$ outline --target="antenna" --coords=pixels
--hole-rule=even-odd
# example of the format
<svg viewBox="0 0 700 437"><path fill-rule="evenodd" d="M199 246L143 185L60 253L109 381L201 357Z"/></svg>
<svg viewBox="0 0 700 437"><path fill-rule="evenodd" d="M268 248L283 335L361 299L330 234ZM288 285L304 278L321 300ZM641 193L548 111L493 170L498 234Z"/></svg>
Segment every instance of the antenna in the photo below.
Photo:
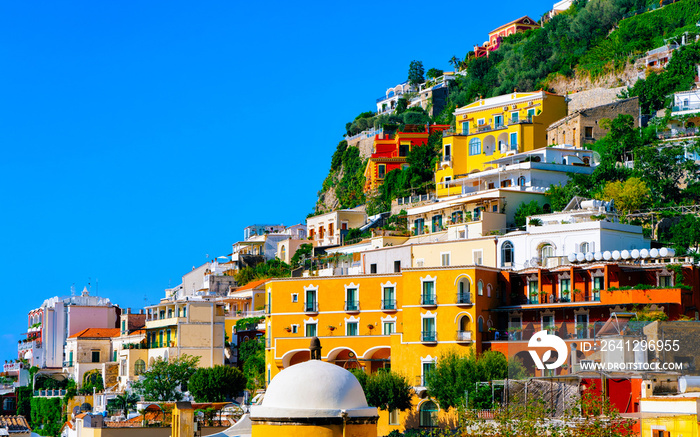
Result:
<svg viewBox="0 0 700 437"><path fill-rule="evenodd" d="M75 296L75 284L74 282L71 286L71 296Z"/></svg>

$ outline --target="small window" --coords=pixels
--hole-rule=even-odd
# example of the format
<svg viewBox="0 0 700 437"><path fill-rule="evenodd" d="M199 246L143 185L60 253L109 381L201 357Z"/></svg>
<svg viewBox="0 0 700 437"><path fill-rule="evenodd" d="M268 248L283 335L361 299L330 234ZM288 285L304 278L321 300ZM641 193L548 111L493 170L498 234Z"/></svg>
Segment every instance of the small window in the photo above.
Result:
<svg viewBox="0 0 700 437"><path fill-rule="evenodd" d="M591 127L584 127L584 132L586 140L587 139L592 139L593 137L593 128Z"/></svg>
<svg viewBox="0 0 700 437"><path fill-rule="evenodd" d="M357 336L358 332L359 322L347 322L346 326L347 330L346 336Z"/></svg>
<svg viewBox="0 0 700 437"><path fill-rule="evenodd" d="M99 363L100 361L100 351L92 351L92 362L95 363Z"/></svg>
<svg viewBox="0 0 700 437"><path fill-rule="evenodd" d="M483 254L482 250L477 250L473 251L473 261L474 265L482 265L483 263Z"/></svg>
<svg viewBox="0 0 700 437"><path fill-rule="evenodd" d="M672 277L670 276L660 276L659 279L659 286L663 287L668 288L672 287Z"/></svg>
<svg viewBox="0 0 700 437"><path fill-rule="evenodd" d="M395 261L394 262L394 272L399 273L397 272L401 272L401 261L399 260Z"/></svg>
<svg viewBox="0 0 700 437"><path fill-rule="evenodd" d="M371 264L370 267L370 273L377 273L377 264Z"/></svg>
<svg viewBox="0 0 700 437"><path fill-rule="evenodd" d="M589 252L589 245L586 241L585 243L582 243L580 247L580 252L586 253Z"/></svg>
<svg viewBox="0 0 700 437"><path fill-rule="evenodd" d="M381 164L379 165L378 166L378 171L377 175L378 179L384 179L386 172L386 168L385 164Z"/></svg>
<svg viewBox="0 0 700 437"><path fill-rule="evenodd" d="M292 302L294 303L298 302L298 294L296 293L294 293L290 296L292 296Z"/></svg>
<svg viewBox="0 0 700 437"><path fill-rule="evenodd" d="M313 324L307 324L306 327L306 337L312 337L316 336L316 330L317 326L314 322Z"/></svg>
<svg viewBox="0 0 700 437"><path fill-rule="evenodd" d="M483 294L483 283L480 279L477 284L477 292L479 296L482 296Z"/></svg>
<svg viewBox="0 0 700 437"><path fill-rule="evenodd" d="M13 413L16 408L15 403L15 399L10 397L8 397L3 400L3 410L6 412L12 411ZM392 413L396 411L398 410L393 410ZM391 420L391 416L390 414L390 418Z"/></svg>
<svg viewBox="0 0 700 437"><path fill-rule="evenodd" d="M400 424L399 419L399 411L398 409L394 409L389 412L388 424L391 425L398 425Z"/></svg>
<svg viewBox="0 0 700 437"><path fill-rule="evenodd" d="M441 265L444 266L450 266L450 253L442 253L441 256Z"/></svg>
<svg viewBox="0 0 700 437"><path fill-rule="evenodd" d="M385 335L389 335L395 333L395 322L383 322L383 334Z"/></svg>

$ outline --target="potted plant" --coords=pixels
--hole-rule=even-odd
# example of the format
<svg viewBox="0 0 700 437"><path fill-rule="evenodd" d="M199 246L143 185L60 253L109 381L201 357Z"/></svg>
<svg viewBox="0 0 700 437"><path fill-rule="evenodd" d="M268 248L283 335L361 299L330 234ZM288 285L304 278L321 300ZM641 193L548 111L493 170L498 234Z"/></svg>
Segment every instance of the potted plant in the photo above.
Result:
<svg viewBox="0 0 700 437"><path fill-rule="evenodd" d="M569 302L569 298L570 292L569 290L565 290L563 291L562 292L562 302Z"/></svg>
<svg viewBox="0 0 700 437"><path fill-rule="evenodd" d="M333 325L328 325L328 329L331 331L333 331L337 328Z"/></svg>
<svg viewBox="0 0 700 437"><path fill-rule="evenodd" d="M427 226L424 226L424 233L426 234L430 232L430 230L429 226L425 225Z"/></svg>
<svg viewBox="0 0 700 437"><path fill-rule="evenodd" d="M509 332L510 339L515 341L520 340L520 336L522 329L521 327L509 327L508 330L508 334Z"/></svg>
<svg viewBox="0 0 700 437"><path fill-rule="evenodd" d="M291 328L292 327L288 326L284 328L286 330L284 331L291 332Z"/></svg>
<svg viewBox="0 0 700 437"><path fill-rule="evenodd" d="M592 290L592 300L597 301L601 300L600 299L600 289L596 289L598 288Z"/></svg>
<svg viewBox="0 0 700 437"><path fill-rule="evenodd" d="M530 303L533 304L539 303L538 299L539 293L538 291L531 291L529 295L530 295Z"/></svg>

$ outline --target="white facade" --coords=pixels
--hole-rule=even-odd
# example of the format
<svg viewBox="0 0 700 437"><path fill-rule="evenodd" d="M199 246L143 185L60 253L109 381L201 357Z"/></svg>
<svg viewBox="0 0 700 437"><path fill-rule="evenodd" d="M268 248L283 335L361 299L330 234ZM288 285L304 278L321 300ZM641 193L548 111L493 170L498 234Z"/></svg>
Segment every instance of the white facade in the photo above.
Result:
<svg viewBox="0 0 700 437"><path fill-rule="evenodd" d="M672 116L695 114L700 112L700 90L694 89L695 90L685 91L674 93L674 98Z"/></svg>
<svg viewBox="0 0 700 437"><path fill-rule="evenodd" d="M310 239L315 247L320 247L340 245L341 243L343 231L353 228L358 228L366 224L367 220L367 215L364 211L347 209L332 212L307 218L307 231Z"/></svg>
<svg viewBox="0 0 700 437"><path fill-rule="evenodd" d="M529 217L528 223L533 219L541 220L542 225L527 224L526 231L512 232L498 238L497 266L501 268L510 268L517 270L535 266L555 267L562 263L569 264L564 258L573 253L641 249L650 248L650 240L644 238L642 227L618 223L615 213L602 213L597 209L580 209L573 211L567 211ZM604 219L592 219L591 216L604 216Z"/></svg>

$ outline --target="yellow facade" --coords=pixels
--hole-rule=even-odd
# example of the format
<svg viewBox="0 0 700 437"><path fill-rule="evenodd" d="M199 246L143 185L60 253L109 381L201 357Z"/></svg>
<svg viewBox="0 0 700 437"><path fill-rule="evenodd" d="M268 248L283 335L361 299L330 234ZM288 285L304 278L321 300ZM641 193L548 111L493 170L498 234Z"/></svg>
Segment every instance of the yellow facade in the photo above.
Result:
<svg viewBox="0 0 700 437"><path fill-rule="evenodd" d="M266 358L268 378L272 378L284 368L309 359L310 336L318 335L322 346L322 359L347 368L361 368L370 373L386 367L405 376L419 392L424 392L424 375L442 354L451 349L466 353L473 349L479 353L481 331L487 331L496 321L489 318L488 309L498 306L500 292L497 288L499 269L477 266L455 266L431 268L408 268L397 274L283 279L270 280L267 290L272 308L266 320L268 339ZM378 434L385 435L395 429L416 428L421 426L421 407L427 400L415 396L412 410L395 413L379 411ZM434 417L441 424L454 424L455 415L440 410ZM358 309L348 303L348 289L357 290ZM359 324L357 335L348 335L348 322ZM394 289L393 299L384 295L386 287ZM316 331L305 329L311 324L316 324ZM317 300L307 301L307 291Z"/></svg>
<svg viewBox="0 0 700 437"><path fill-rule="evenodd" d="M334 424L292 423L279 421L279 423L253 423L252 432L252 437L375 437L382 434L377 432L377 424L354 424L350 423L346 425L340 424Z"/></svg>
<svg viewBox="0 0 700 437"><path fill-rule="evenodd" d="M699 433L698 431L699 425L696 414L664 414L653 417L643 417L641 420L641 436L646 437L653 437L659 435L674 437L676 436L691 437L698 437ZM658 433L663 430L663 434Z"/></svg>
<svg viewBox="0 0 700 437"><path fill-rule="evenodd" d="M481 100L455 110L457 131L443 137L443 160L439 163L435 176L438 197L462 194L462 186L446 186L445 182L457 180L461 175L486 170L492 167L487 162L513 154L527 151L546 146L546 130L551 124L567 115L567 106L564 96L555 95L542 91L527 93L515 92L511 94Z"/></svg>

